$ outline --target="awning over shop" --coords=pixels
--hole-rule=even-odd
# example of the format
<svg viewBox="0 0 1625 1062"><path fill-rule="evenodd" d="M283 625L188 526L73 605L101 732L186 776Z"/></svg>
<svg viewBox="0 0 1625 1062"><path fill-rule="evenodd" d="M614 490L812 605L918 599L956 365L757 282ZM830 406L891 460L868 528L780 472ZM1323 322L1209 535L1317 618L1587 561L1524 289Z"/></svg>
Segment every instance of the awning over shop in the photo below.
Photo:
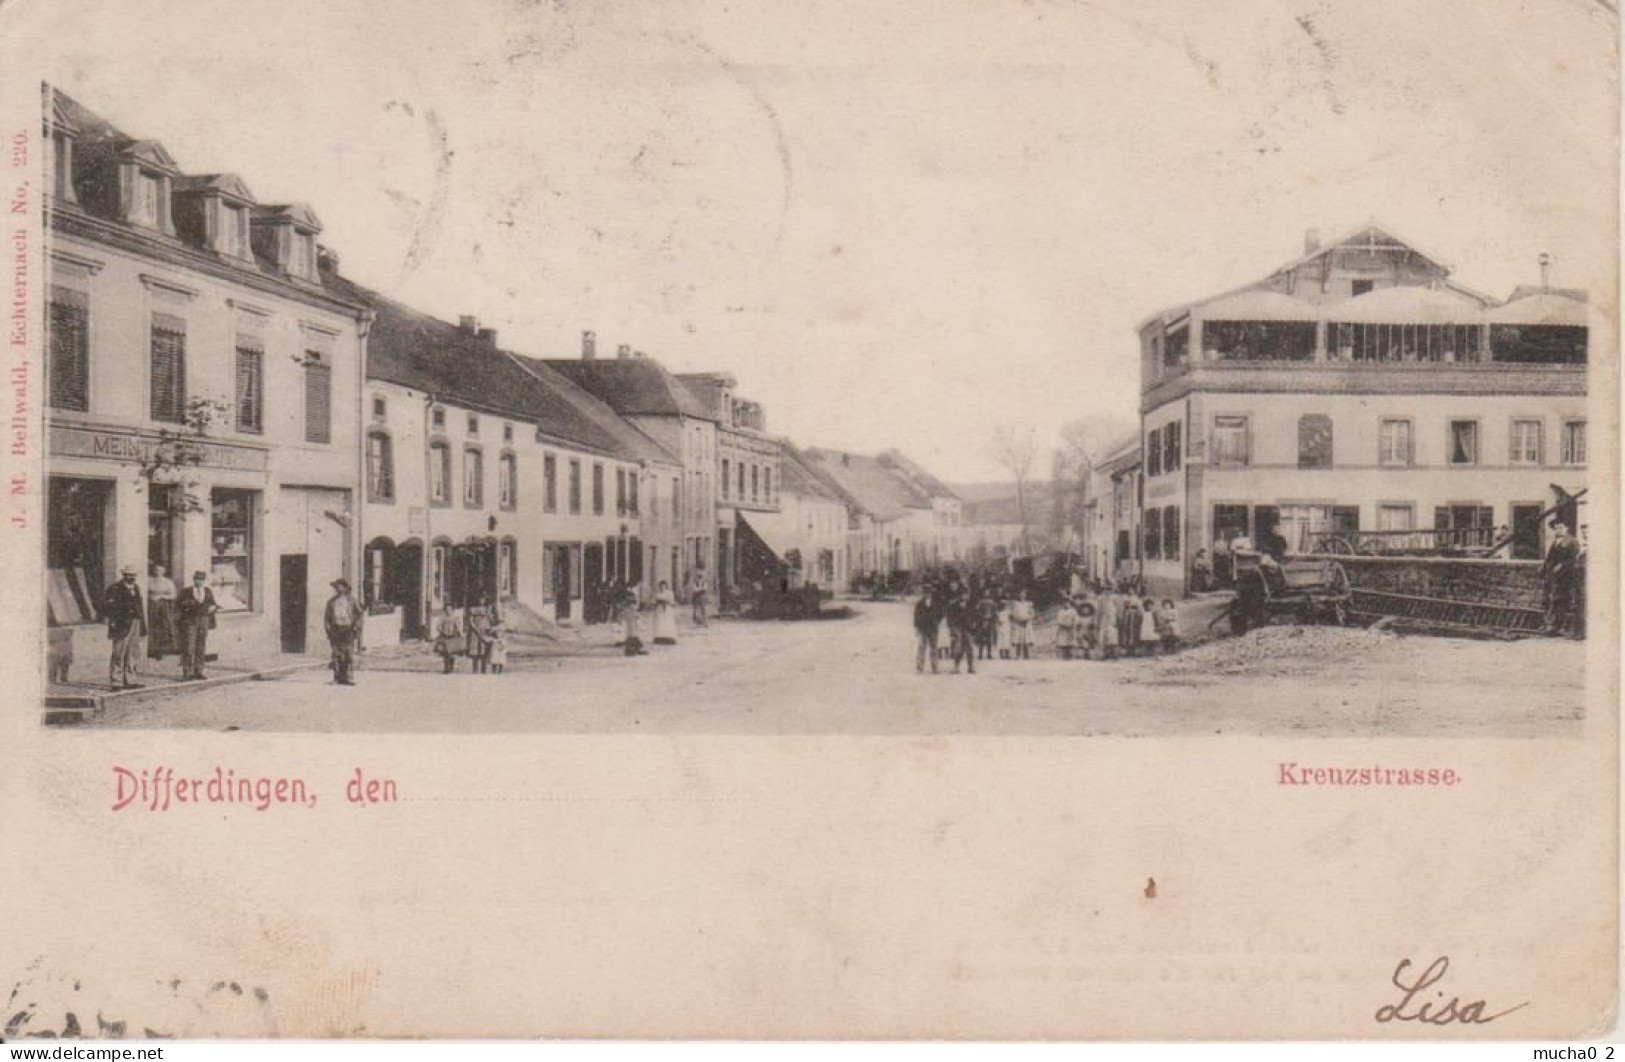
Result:
<svg viewBox="0 0 1625 1062"><path fill-rule="evenodd" d="M1405 325L1471 325L1483 323L1484 314L1476 302L1443 289L1408 286L1397 286L1377 290L1349 299L1330 308L1325 317L1332 322Z"/></svg>
<svg viewBox="0 0 1625 1062"><path fill-rule="evenodd" d="M742 534L748 529L777 560L787 563L792 559L790 555L798 549L798 537L791 518L782 513L739 511L736 517Z"/></svg>

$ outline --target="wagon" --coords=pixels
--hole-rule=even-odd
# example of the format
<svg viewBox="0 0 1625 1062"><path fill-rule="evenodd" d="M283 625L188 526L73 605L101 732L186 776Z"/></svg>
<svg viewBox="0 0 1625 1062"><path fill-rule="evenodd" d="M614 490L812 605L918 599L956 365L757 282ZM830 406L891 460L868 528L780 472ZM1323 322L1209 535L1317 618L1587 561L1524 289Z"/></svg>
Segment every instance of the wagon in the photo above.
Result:
<svg viewBox="0 0 1625 1062"><path fill-rule="evenodd" d="M1291 558L1276 564L1266 564L1259 552L1238 549L1234 552L1236 595L1228 609L1215 620L1228 616L1233 633L1240 634L1284 616L1300 623L1332 623L1343 625L1347 619L1346 608L1352 597L1351 583L1341 563L1324 557Z"/></svg>

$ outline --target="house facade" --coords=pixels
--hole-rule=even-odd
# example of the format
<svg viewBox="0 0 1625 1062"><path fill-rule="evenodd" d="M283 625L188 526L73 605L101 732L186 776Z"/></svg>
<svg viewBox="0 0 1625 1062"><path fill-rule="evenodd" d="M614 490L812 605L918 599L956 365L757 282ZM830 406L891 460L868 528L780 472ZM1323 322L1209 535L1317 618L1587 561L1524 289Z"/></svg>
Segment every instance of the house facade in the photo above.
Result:
<svg viewBox="0 0 1625 1062"><path fill-rule="evenodd" d="M1276 529L1292 551L1311 552L1333 536L1367 533L1460 545L1489 545L1502 528L1513 534L1511 557L1541 557L1547 532L1540 514L1554 502L1553 483L1571 493L1586 486L1587 364L1607 326L1579 294L1532 287L1501 304L1453 282L1450 267L1374 222L1324 246L1311 232L1302 255L1252 285L1157 314L1140 327L1143 487L1140 547L1146 581L1164 591L1184 586L1194 551L1243 534L1254 539Z"/></svg>
<svg viewBox="0 0 1625 1062"><path fill-rule="evenodd" d="M838 489L815 471L805 456L787 440L779 439L780 492L778 520L789 543L787 559L805 581L832 592L849 587L852 572L847 548L850 525L849 505Z"/></svg>
<svg viewBox="0 0 1625 1062"><path fill-rule="evenodd" d="M223 658L306 651L321 642L323 609L332 578L357 578L359 461L355 446L368 310L335 289L321 265L320 220L308 206L260 203L243 179L230 174L188 175L157 141L136 139L62 93L47 93L44 130L52 151L51 189L47 199L47 622L71 640L78 660L105 659L106 635L100 623L102 593L125 565L144 574L162 566L182 586L203 571L221 609L209 649Z"/></svg>
<svg viewBox="0 0 1625 1062"><path fill-rule="evenodd" d="M715 413L698 402L688 388L657 361L620 344L614 358L598 358L595 338L587 336L579 359L545 361L546 365L600 400L679 461L681 472L673 480L669 494L679 527L667 565L663 556L661 566L671 574L674 591L684 594L695 572L703 573L709 592L717 591L715 556L718 459L718 425Z"/></svg>
<svg viewBox="0 0 1625 1062"><path fill-rule="evenodd" d="M724 593L741 583L739 538L754 534L765 546L768 526L779 523L781 478L779 442L766 433L765 414L760 404L738 396L736 379L726 372L679 374L677 378L688 388L702 408L707 409L716 422L715 527L715 572Z"/></svg>
<svg viewBox="0 0 1625 1062"><path fill-rule="evenodd" d="M549 620L569 624L600 621L608 614L610 586L617 580L641 581L644 553L640 532L641 466L638 457L540 377L497 346L496 334L469 317L446 323L347 281L352 297L367 304L377 317L369 339L362 450L366 469L362 595L373 616L369 641L423 637L441 613L491 601L525 606Z"/></svg>

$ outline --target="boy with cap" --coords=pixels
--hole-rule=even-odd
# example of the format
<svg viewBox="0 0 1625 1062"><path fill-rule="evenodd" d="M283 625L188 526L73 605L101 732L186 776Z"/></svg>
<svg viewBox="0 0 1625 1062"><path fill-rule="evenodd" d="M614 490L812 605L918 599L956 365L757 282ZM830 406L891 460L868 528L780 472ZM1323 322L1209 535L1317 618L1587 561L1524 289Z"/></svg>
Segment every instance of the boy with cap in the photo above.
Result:
<svg viewBox="0 0 1625 1062"><path fill-rule="evenodd" d="M137 568L126 566L120 569L121 580L109 587L104 596L104 610L111 644L109 687L131 689L141 687L131 680L135 674L134 651L138 639L147 635L148 631L142 590L137 584Z"/></svg>
<svg viewBox="0 0 1625 1062"><path fill-rule="evenodd" d="M183 680L200 680L205 677L203 669L206 658L207 632L215 626L215 614L220 610L207 583L208 577L206 571L194 571L191 586L182 589L177 596L175 609L178 622Z"/></svg>

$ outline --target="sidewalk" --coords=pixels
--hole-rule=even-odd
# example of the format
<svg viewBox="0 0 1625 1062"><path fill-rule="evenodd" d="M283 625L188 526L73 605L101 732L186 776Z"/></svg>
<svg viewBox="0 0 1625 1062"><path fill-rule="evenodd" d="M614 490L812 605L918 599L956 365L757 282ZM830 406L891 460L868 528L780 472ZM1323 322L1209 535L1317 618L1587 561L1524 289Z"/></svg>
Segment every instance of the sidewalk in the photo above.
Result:
<svg viewBox="0 0 1625 1062"><path fill-rule="evenodd" d="M104 711L109 704L127 705L142 699L169 694L181 690L198 690L329 667L329 655L325 652L300 654L277 653L249 659L239 658L210 661L206 666L207 678L189 681L181 680L179 658L172 655L160 661L144 657L140 659L135 680L141 689L111 689L106 680L105 661L76 661L70 672L68 683L47 683L43 711L46 723L73 722ZM411 647L389 646L368 651L367 655L375 658L390 657Z"/></svg>

